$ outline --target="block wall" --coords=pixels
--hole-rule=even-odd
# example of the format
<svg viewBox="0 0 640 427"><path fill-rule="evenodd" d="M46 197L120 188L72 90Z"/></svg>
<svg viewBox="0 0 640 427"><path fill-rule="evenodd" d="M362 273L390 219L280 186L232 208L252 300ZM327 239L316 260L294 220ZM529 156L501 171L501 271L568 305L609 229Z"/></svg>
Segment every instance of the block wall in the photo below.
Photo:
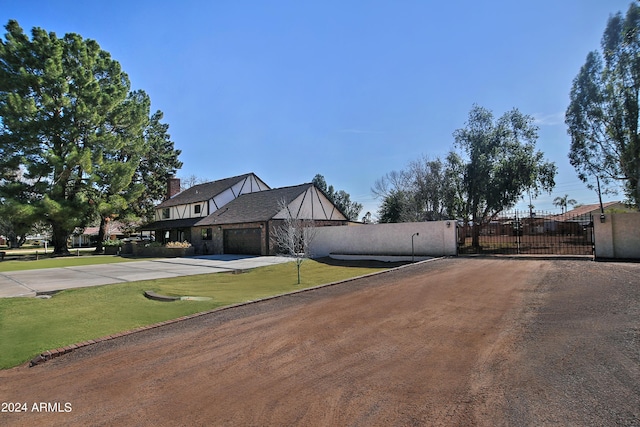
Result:
<svg viewBox="0 0 640 427"><path fill-rule="evenodd" d="M319 228L311 245L312 255L316 257L328 256L331 254L412 256L410 255L438 256L457 255L456 232L456 221L434 221L430 222L386 224L368 224L356 226L325 227Z"/></svg>

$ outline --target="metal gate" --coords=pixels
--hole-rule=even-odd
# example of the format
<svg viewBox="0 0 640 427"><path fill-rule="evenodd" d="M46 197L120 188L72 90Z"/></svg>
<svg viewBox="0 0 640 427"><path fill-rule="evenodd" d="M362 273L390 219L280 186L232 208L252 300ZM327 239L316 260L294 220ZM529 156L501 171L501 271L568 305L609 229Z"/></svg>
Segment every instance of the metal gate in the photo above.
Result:
<svg viewBox="0 0 640 427"><path fill-rule="evenodd" d="M502 213L487 224L479 228L478 245L474 248L473 241L473 224L460 224L458 228L458 248L460 254L482 253L487 254L544 254L567 255L592 255L594 250L593 227L593 219L591 214L579 216L571 216L567 213L555 214L539 211L532 212L524 211L514 211Z"/></svg>

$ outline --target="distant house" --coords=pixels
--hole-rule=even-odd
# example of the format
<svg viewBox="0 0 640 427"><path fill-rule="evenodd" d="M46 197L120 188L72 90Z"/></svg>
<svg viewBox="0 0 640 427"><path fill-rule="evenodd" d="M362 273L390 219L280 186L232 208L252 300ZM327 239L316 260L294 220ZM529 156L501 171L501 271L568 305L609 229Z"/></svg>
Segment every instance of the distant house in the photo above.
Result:
<svg viewBox="0 0 640 427"><path fill-rule="evenodd" d="M192 187L166 200L156 207L156 220L142 229L156 231L156 240L173 241L190 241L198 254L235 254L266 255L275 254L277 250L271 238L271 230L279 225L288 215L298 219L313 220L317 226L348 225L348 218L328 198L324 192L310 183L295 186L271 189L255 175L251 173Z"/></svg>
<svg viewBox="0 0 640 427"><path fill-rule="evenodd" d="M632 212L633 210L623 203L618 201L613 201L604 203L600 207L600 204L592 204L579 206L562 214L554 215L550 217L554 222L554 230L562 234L580 234L582 229L587 226L592 225L593 221L599 220L601 213L601 208L605 214L625 212Z"/></svg>
<svg viewBox="0 0 640 427"><path fill-rule="evenodd" d="M600 204L591 204L587 205L582 205L577 207L562 214L553 216L553 219L559 222L582 221L584 222L589 216L598 217L600 216L601 210ZM618 201L609 202L603 203L602 208L605 214L610 213L632 212L635 211L623 203Z"/></svg>
<svg viewBox="0 0 640 427"><path fill-rule="evenodd" d="M70 237L71 245L73 248L80 247L88 247L95 243L96 238L97 239L99 227L76 227L76 228Z"/></svg>
<svg viewBox="0 0 640 427"><path fill-rule="evenodd" d="M95 245L99 234L99 226L90 226L83 228L79 227L75 229L73 233L70 237L71 247L87 247ZM119 239L125 237L125 225L124 225L118 221L110 221L107 226L106 234L104 238L106 240L110 240Z"/></svg>

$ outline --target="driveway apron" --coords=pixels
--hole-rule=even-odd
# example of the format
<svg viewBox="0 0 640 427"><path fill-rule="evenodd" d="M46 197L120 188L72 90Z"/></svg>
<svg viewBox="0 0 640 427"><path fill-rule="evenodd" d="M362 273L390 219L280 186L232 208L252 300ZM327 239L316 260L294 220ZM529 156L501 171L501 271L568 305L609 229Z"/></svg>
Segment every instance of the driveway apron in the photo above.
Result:
<svg viewBox="0 0 640 427"><path fill-rule="evenodd" d="M227 255L182 258L168 258L122 263L107 264L8 272L0 273L0 297L25 297L67 289L155 279L244 270L291 261L287 257L265 256L255 257Z"/></svg>

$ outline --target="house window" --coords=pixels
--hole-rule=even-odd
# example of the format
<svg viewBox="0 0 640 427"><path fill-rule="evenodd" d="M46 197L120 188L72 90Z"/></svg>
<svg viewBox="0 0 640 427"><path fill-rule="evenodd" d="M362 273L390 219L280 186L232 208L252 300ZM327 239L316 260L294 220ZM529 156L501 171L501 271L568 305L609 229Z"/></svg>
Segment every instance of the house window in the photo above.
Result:
<svg viewBox="0 0 640 427"><path fill-rule="evenodd" d="M202 229L202 240L212 240L212 228L204 228L206 229Z"/></svg>
<svg viewBox="0 0 640 427"><path fill-rule="evenodd" d="M162 211L162 219L169 219L170 217L170 209L168 208L163 208Z"/></svg>
<svg viewBox="0 0 640 427"><path fill-rule="evenodd" d="M196 214L200 214L201 212L201 205L195 205L194 208L194 213Z"/></svg>

